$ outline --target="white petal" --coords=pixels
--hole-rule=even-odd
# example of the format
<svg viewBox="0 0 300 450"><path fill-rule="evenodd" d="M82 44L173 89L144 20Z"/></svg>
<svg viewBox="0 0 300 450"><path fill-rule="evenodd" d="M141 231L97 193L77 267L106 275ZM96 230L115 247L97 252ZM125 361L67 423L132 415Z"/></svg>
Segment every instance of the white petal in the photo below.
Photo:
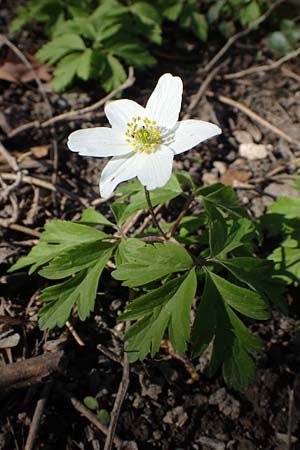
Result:
<svg viewBox="0 0 300 450"><path fill-rule="evenodd" d="M111 159L108 163L102 172L99 185L100 191L100 195L105 198L109 197L113 192L117 185L122 182L129 180L137 176L138 158L140 155L137 153L133 153L125 157L116 157Z"/></svg>
<svg viewBox="0 0 300 450"><path fill-rule="evenodd" d="M181 106L183 86L182 81L179 77L175 77L168 73L167 73L160 77L156 86L147 103L146 108L147 117L152 120L156 120L157 124L162 127L168 128L172 128L178 120Z"/></svg>
<svg viewBox="0 0 300 450"><path fill-rule="evenodd" d="M127 129L127 124L132 121L132 118L137 117L145 118L145 110L142 106L135 102L131 100L125 99L120 100L112 101L105 106L105 113L112 127L124 131Z"/></svg>
<svg viewBox="0 0 300 450"><path fill-rule="evenodd" d="M172 166L174 154L168 147L161 145L159 149L156 152L147 154L148 153L143 153L138 161L138 169L137 176L140 181L148 190L152 190L163 186L167 183L171 176L172 170Z"/></svg>
<svg viewBox="0 0 300 450"><path fill-rule="evenodd" d="M217 126L209 122L198 120L184 120L179 122L175 129L174 140L168 144L171 149L176 153L174 154L179 154L188 150L202 142L214 136L221 134L222 130Z"/></svg>
<svg viewBox="0 0 300 450"><path fill-rule="evenodd" d="M129 144L125 141L125 137L121 134L110 128L98 127L94 128L78 130L70 134L67 144L70 150L79 153L79 155L87 156L102 157L123 155L132 152Z"/></svg>

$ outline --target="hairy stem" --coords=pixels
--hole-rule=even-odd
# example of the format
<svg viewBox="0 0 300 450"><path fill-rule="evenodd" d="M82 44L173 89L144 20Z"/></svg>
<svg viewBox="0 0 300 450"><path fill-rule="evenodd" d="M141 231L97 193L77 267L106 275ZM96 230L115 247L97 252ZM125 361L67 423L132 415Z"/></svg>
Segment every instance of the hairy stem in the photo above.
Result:
<svg viewBox="0 0 300 450"><path fill-rule="evenodd" d="M154 211L149 192L146 187L144 187L145 191L145 195L149 210L149 211L151 215L154 226L155 226L162 237L166 240L168 240L169 239L166 233L163 231L158 222Z"/></svg>

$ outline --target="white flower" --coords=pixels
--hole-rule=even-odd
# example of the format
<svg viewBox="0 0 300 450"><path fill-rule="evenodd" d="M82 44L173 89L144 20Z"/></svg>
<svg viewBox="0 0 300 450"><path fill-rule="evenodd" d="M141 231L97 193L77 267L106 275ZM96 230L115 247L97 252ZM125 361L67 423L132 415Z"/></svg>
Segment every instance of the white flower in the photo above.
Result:
<svg viewBox="0 0 300 450"><path fill-rule="evenodd" d="M178 121L181 106L183 85L179 77L166 73L159 80L147 103L145 108L131 100L123 99L110 102L105 106L105 113L111 125L111 128L101 127L78 130L69 135L68 144L69 149L84 156L105 157L113 156L104 169L100 179L100 193L102 197L109 197L119 183L136 177L149 191L164 186L170 178L172 171L172 165L174 156L186 151L205 140L221 133L221 128L211 123L199 120L188 120Z"/></svg>

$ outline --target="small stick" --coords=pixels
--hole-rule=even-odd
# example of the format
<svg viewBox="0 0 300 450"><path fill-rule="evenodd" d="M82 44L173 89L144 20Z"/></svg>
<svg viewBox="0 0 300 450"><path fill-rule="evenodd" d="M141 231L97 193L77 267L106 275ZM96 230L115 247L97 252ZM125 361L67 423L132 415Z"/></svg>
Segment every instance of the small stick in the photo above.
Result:
<svg viewBox="0 0 300 450"><path fill-rule="evenodd" d="M149 192L146 187L144 187L146 199L148 205L149 211L151 215L154 226L155 226L161 235L165 240L167 240L169 239L166 233L163 231L158 222L154 211Z"/></svg>
<svg viewBox="0 0 300 450"><path fill-rule="evenodd" d="M268 71L273 70L279 67L286 62L300 55L300 46L299 48L289 53L276 61L272 62L272 63L249 68L241 71L229 74L226 74L222 77L225 79L234 79L246 76L255 73L259 72L259 73Z"/></svg>
<svg viewBox="0 0 300 450"><path fill-rule="evenodd" d="M17 362L1 367L0 390L5 390L16 389L27 386L33 385L45 377L59 370L60 365L63 355L63 350L51 353L46 353L42 355Z"/></svg>
<svg viewBox="0 0 300 450"><path fill-rule="evenodd" d="M108 358L115 362L119 363L119 364L123 365L123 361L121 357L121 356L107 348L101 344L98 344L96 348L101 352Z"/></svg>
<svg viewBox="0 0 300 450"><path fill-rule="evenodd" d="M289 396L288 418L288 439L287 450L291 450L292 448L292 435L293 421L294 401L294 390L289 388L288 392Z"/></svg>
<svg viewBox="0 0 300 450"><path fill-rule="evenodd" d="M5 220L0 219L0 227L4 228L8 228L13 230L19 232L38 238L40 238L41 234L39 231L35 230L25 226L14 223L6 223Z"/></svg>
<svg viewBox="0 0 300 450"><path fill-rule="evenodd" d="M187 213L194 198L194 194L193 196L192 194L188 196L181 212L178 216L173 225L170 232L170 236L172 236L174 235L177 228L183 218Z"/></svg>
<svg viewBox="0 0 300 450"><path fill-rule="evenodd" d="M5 158L11 168L14 172L19 172L20 169L16 160L8 151L3 145L0 141L0 151L1 155Z"/></svg>
<svg viewBox="0 0 300 450"><path fill-rule="evenodd" d="M61 389L62 394L69 400L75 409L87 419L99 430L106 436L108 435L109 431L107 427L99 420L95 414L94 414L77 399L73 396L69 395L66 391L62 390ZM113 441L115 445L117 448L121 448L123 444L123 442L119 439L117 435L114 435Z"/></svg>
<svg viewBox="0 0 300 450"><path fill-rule="evenodd" d="M276 8L286 0L277 0L271 5L267 11L256 20L250 23L246 29L241 31L230 37L226 43L208 63L203 70L208 73L213 67L222 57L230 48L235 42L242 38L246 36L263 22L267 19L274 10Z"/></svg>
<svg viewBox="0 0 300 450"><path fill-rule="evenodd" d="M42 415L44 410L50 393L51 387L51 383L49 382L47 383L46 383L39 399L37 402L33 417L31 423L28 436L26 442L24 449L25 450L32 450L34 444L36 439Z"/></svg>
<svg viewBox="0 0 300 450"><path fill-rule="evenodd" d="M70 120L92 112L104 105L108 101L115 97L119 93L127 89L133 85L135 81L134 72L132 67L129 67L128 77L126 81L107 95L101 99L94 103L86 107L75 110L72 110L52 117L42 122L38 121L32 121L22 125L16 128L9 133L7 137L13 137L21 132L31 128L37 128L39 127L44 128L64 120Z"/></svg>
<svg viewBox="0 0 300 450"><path fill-rule="evenodd" d="M75 329L69 321L65 321L67 322L65 324L69 331L72 335L75 340L78 344L80 346L85 346L85 344L82 340L78 334Z"/></svg>
<svg viewBox="0 0 300 450"><path fill-rule="evenodd" d="M293 138L286 133L269 122L263 118L246 106L239 102L223 95L217 95L216 98L218 100L222 103L229 105L241 111L252 119L279 136L284 139L288 142L292 144L297 144L295 145L300 146L300 141ZM208 95L215 96L211 91Z"/></svg>
<svg viewBox="0 0 300 450"><path fill-rule="evenodd" d="M49 116L53 115L52 114L52 108L46 94L42 83L31 63L21 51L21 50L12 43L6 36L1 34L0 37L0 44L4 44L10 48L18 57L23 63L32 73L35 81L38 87L42 97L47 107Z"/></svg>
<svg viewBox="0 0 300 450"><path fill-rule="evenodd" d="M188 119L192 116L192 112L200 102L200 101L205 93L209 85L215 77L220 70L223 64L221 65L220 63L220 65L214 68L207 76L201 84L199 89L197 93L192 97L192 100L189 105L187 109L187 112L184 114L183 119Z"/></svg>
<svg viewBox="0 0 300 450"><path fill-rule="evenodd" d="M107 437L105 443L104 450L111 450L112 444L114 441L117 424L120 412L128 389L129 383L129 367L128 358L126 353L124 353L123 366L123 372L121 381L119 387L118 391L111 414L111 419L109 424Z"/></svg>
<svg viewBox="0 0 300 450"><path fill-rule="evenodd" d="M45 189L49 190L53 192L59 192L66 195L71 198L79 201L83 206L88 207L89 203L86 199L63 188L58 185L54 185L50 182L34 177L25 175L23 176L22 177L22 182L29 184L32 184ZM6 172L1 174L1 178L4 180L16 180L17 178L17 174L7 173Z"/></svg>

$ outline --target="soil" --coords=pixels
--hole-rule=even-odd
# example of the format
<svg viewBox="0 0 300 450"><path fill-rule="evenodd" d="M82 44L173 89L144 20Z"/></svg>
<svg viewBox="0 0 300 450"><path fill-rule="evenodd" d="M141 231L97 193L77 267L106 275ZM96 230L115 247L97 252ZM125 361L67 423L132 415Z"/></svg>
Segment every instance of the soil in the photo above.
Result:
<svg viewBox="0 0 300 450"><path fill-rule="evenodd" d="M47 119L47 109L34 80L21 83L0 80L0 141L17 161L23 175L41 179L60 188L55 191L19 179L12 192L1 199L0 288L0 334L6 331L15 336L17 344L0 349L0 379L1 366L64 348L64 363L59 372L39 382L0 394L0 450L24 449L35 408L46 383L50 387L33 449L74 449L95 450L104 449L104 435L73 407L67 395L72 395L82 402L87 395L97 398L101 409L111 412L122 375L122 366L102 352L99 343L117 355L122 355L123 325L117 324L116 318L126 302L127 292L108 277L101 282L95 312L88 321L73 324L85 346L81 346L65 329L42 333L37 327L38 294L45 282L36 276L28 277L26 273L7 274L7 270L16 259L27 252L36 241L36 236L28 234L28 230L40 231L44 223L54 217L71 220L78 219L86 204L95 204L102 213L109 214L107 204L99 202L98 179L105 161L78 157L66 148L66 138L75 129L107 124L102 110L76 120L64 120L49 128L32 128L9 137L10 132L26 122ZM153 360L147 360L130 365L130 383L117 425L117 435L129 448L173 450L224 450L279 450L300 448L299 376L300 358L299 307L294 306L288 318L275 311L272 320L253 324L253 329L266 343L265 355L257 359L257 377L255 383L243 394L227 389L220 374L210 380L206 374L207 359L205 355L193 362L199 375L199 380L193 381L184 364L164 350ZM241 202L253 216L260 216L272 200L280 195L300 196L293 186L293 178L299 169L299 146L292 144L240 111L217 99L221 95L237 100L296 140L300 140L300 72L294 59L275 70L257 73L230 80L224 75L270 62L271 55L265 50L264 39L257 43L257 35L249 35L227 52L222 66L199 103L192 113L192 117L219 123L224 134L177 158L175 168L188 170L196 182L207 184L219 181L235 187ZM203 68L221 46L220 41L204 47L193 41L184 48L171 50L167 43L160 56L159 65L151 71L135 74L137 80L122 96L144 103L160 75L168 71L182 77L185 89L183 110L184 114L205 78ZM78 86L68 93L56 94L46 82L44 87L54 115L91 104L105 94L94 84ZM35 36L22 31L15 43L26 54L33 53L36 47ZM6 177L14 173L6 158L1 157L0 164L2 190L15 181ZM0 22L6 30L17 2L4 3ZM257 159L247 158L247 145L253 143L258 155ZM173 220L176 207L162 210L164 220ZM0 48L0 65L8 56L7 46ZM289 304L299 297L299 291L289 291ZM13 229L14 224L26 227ZM263 50L258 57L258 48Z"/></svg>

